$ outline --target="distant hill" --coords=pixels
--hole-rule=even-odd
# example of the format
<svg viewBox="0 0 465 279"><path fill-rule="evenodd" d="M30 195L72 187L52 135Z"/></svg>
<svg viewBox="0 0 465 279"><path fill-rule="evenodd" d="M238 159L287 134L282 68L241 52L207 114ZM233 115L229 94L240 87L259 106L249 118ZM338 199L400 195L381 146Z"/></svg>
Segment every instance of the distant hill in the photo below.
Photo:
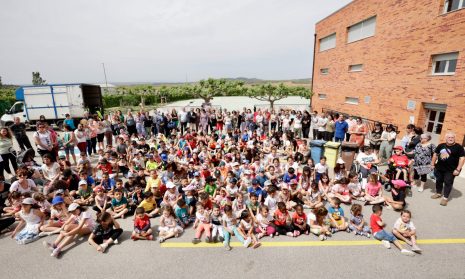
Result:
<svg viewBox="0 0 465 279"><path fill-rule="evenodd" d="M288 85L294 84L305 85L311 85L311 78L298 79L282 80L266 80L254 78L238 77L236 78L225 78L226 80L235 81L241 81L249 85L269 83L284 83ZM166 85L164 86L169 86L185 84L185 82L112 82L112 84L119 86L123 86L144 85L152 85L156 87ZM188 82L190 84L197 82Z"/></svg>

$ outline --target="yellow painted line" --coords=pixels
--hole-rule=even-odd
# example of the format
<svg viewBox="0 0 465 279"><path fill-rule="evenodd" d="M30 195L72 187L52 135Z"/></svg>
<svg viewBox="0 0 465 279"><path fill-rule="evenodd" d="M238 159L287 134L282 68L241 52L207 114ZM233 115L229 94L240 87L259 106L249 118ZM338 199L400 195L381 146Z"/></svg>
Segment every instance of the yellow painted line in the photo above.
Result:
<svg viewBox="0 0 465 279"><path fill-rule="evenodd" d="M334 241L328 240L326 241L304 241L270 242L261 242L261 247L304 247L327 246L358 246L381 245L380 241L374 240L352 241ZM222 243L209 244L209 243L202 242L198 244L194 244L189 242L166 242L161 244L161 248L214 248L223 247ZM425 245L444 244L465 244L465 238L461 238L457 239L421 239L416 242L419 244ZM230 242L231 247L242 247L243 245L239 242Z"/></svg>

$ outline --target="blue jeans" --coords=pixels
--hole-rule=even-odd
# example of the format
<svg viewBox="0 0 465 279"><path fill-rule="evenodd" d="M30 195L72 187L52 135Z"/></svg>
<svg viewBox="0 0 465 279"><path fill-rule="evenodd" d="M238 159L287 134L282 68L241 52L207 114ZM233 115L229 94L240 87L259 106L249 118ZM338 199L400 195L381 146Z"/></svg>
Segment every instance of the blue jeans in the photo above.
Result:
<svg viewBox="0 0 465 279"><path fill-rule="evenodd" d="M396 238L392 233L388 232L384 231L386 230L380 230L382 231L378 231L374 236L374 238L381 241L382 240L386 240L390 242L394 242L396 239Z"/></svg>
<svg viewBox="0 0 465 279"><path fill-rule="evenodd" d="M230 241L231 235L225 228L223 231L224 236L224 240L223 244L225 245L229 245ZM236 226L234 226L233 229L234 234L238 240L242 243L244 242L244 238L242 236L238 231Z"/></svg>

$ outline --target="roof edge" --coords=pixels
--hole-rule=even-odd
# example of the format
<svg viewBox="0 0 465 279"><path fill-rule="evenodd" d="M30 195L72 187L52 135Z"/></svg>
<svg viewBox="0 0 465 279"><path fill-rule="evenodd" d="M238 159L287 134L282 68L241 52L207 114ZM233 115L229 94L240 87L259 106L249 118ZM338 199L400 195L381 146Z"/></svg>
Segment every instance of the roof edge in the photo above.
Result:
<svg viewBox="0 0 465 279"><path fill-rule="evenodd" d="M315 25L316 25L332 16L344 9L358 1L360 0L354 0L352 1L351 2L347 4L335 11L330 14L322 19L316 22Z"/></svg>

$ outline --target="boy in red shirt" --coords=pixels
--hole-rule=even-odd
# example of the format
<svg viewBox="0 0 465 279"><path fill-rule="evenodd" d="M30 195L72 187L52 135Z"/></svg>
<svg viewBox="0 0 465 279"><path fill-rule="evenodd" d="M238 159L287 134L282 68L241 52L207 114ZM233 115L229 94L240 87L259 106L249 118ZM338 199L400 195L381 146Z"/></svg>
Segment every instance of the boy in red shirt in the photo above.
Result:
<svg viewBox="0 0 465 279"><path fill-rule="evenodd" d="M381 218L382 213L382 209L381 205L377 204L378 205L374 205L372 209L373 213L370 218L370 223L372 230L374 238L381 241L384 246L389 250L391 246L390 243L392 243L400 250L403 255L413 256L416 254L409 250L403 248L403 247L397 239L393 234L384 230L385 224Z"/></svg>
<svg viewBox="0 0 465 279"><path fill-rule="evenodd" d="M401 172L403 175L404 180L407 180L408 178L407 174L407 170L409 166L409 161L408 157L404 154L402 153L404 149L400 146L396 146L395 148L394 146L394 153L389 160L393 165L396 169L396 175L395 179L398 180L400 176Z"/></svg>

